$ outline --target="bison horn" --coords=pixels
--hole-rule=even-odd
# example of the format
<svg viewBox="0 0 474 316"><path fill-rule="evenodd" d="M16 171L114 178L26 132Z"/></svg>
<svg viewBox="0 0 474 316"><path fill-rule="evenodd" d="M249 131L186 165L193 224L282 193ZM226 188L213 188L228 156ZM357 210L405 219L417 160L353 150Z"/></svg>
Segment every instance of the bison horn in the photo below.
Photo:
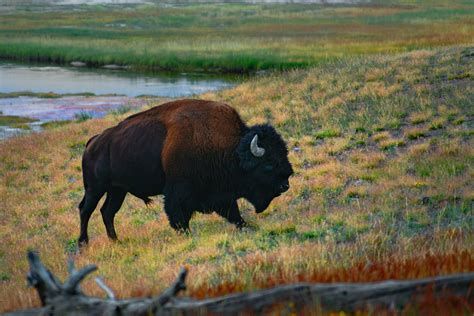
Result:
<svg viewBox="0 0 474 316"><path fill-rule="evenodd" d="M262 157L265 153L265 149L258 146L258 135L256 134L253 138L250 145L250 149L252 154L257 157Z"/></svg>

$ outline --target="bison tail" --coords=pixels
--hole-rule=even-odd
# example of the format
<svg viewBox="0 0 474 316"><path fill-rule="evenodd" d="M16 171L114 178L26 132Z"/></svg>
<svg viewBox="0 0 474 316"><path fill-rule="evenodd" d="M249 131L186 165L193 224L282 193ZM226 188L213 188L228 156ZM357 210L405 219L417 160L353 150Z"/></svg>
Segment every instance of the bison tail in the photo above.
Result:
<svg viewBox="0 0 474 316"><path fill-rule="evenodd" d="M91 142L92 141L98 136L100 135L98 134L96 135L95 135L88 140L86 144L86 149L87 147Z"/></svg>

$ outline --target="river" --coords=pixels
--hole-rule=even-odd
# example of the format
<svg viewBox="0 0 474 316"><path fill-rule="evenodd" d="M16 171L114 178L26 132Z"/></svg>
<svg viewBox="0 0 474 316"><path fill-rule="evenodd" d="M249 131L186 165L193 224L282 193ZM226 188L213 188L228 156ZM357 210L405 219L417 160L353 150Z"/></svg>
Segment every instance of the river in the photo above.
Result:
<svg viewBox="0 0 474 316"><path fill-rule="evenodd" d="M96 69L73 67L64 67L44 65L28 65L0 62L0 92L5 93L22 91L41 92L52 92L60 94L88 92L96 94L119 94L134 97L142 95L151 95L170 98L185 97L210 91L231 87L238 82L239 78L234 76L182 73L177 74L161 73L142 73L125 70Z"/></svg>
<svg viewBox="0 0 474 316"><path fill-rule="evenodd" d="M40 131L42 123L51 121L64 120L73 120L80 114L92 117L102 117L110 111L119 108L138 108L148 104L150 100L138 96L146 96L157 97L153 102L157 103L162 99L189 97L203 93L232 87L239 83L242 78L236 76L182 73L143 73L126 70L95 69L75 67L64 67L39 64L30 65L0 62L0 94L22 92L68 94L93 93L93 96L66 96L58 98L48 98L32 96L7 97L0 98L0 117L11 116L29 117L37 121L29 124L29 128L2 125L0 121L0 139L11 137L33 131Z"/></svg>

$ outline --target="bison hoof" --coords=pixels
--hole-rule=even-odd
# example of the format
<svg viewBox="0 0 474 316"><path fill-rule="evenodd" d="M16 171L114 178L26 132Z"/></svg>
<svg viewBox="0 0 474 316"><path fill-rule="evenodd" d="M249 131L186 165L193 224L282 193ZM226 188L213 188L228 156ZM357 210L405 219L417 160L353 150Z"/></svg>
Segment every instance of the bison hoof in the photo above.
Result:
<svg viewBox="0 0 474 316"><path fill-rule="evenodd" d="M237 228L241 230L247 227L249 227L248 223L242 220L235 224Z"/></svg>
<svg viewBox="0 0 474 316"><path fill-rule="evenodd" d="M88 239L79 238L77 244L79 249L80 248L81 248L87 245L89 241L88 240Z"/></svg>
<svg viewBox="0 0 474 316"><path fill-rule="evenodd" d="M241 226L237 225L237 228L242 232L246 233L250 232L254 232L256 231L258 227L256 225L247 223L248 222L244 222Z"/></svg>
<svg viewBox="0 0 474 316"><path fill-rule="evenodd" d="M177 230L176 228L177 233L181 235L185 235L187 236L191 235L191 232L189 228L178 228Z"/></svg>
<svg viewBox="0 0 474 316"><path fill-rule="evenodd" d="M256 231L255 230L254 228L249 226L246 226L241 228L240 227L240 231L244 233L248 233Z"/></svg>

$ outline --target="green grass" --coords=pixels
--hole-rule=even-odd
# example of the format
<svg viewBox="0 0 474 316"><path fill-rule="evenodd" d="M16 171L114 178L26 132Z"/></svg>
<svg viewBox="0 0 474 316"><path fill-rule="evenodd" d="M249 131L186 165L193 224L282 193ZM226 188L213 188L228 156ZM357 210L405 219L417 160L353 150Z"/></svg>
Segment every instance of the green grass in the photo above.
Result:
<svg viewBox="0 0 474 316"><path fill-rule="evenodd" d="M81 111L77 113L76 112L75 116L74 116L77 122L81 122L89 120L93 117L91 113L86 111Z"/></svg>
<svg viewBox="0 0 474 316"><path fill-rule="evenodd" d="M315 138L318 139L322 139L336 137L340 136L340 132L339 131L329 130L322 130L315 133Z"/></svg>
<svg viewBox="0 0 474 316"><path fill-rule="evenodd" d="M37 121L37 120L30 118L17 116L3 115L0 114L0 126L9 126L9 127L25 129L30 129L29 125L27 124L29 123Z"/></svg>
<svg viewBox="0 0 474 316"><path fill-rule="evenodd" d="M449 74L471 72L474 48L466 44L439 49L420 50L402 54L348 57L319 66L259 76L231 89L203 94L200 98L225 102L235 107L248 124L270 123L280 132L287 143L295 174L290 179L290 190L274 200L265 212L256 215L251 204L243 200L238 201L242 215L252 226L241 232L217 215L196 214L191 221L191 235L176 234L170 227L163 211L163 197L156 197L152 206L146 207L141 200L128 195L115 221L120 242L112 243L107 239L99 208L93 213L89 226L90 244L74 257L78 267L93 263L99 265L99 273L119 297L146 296L161 292L175 278L179 265L186 265L189 269L188 295L200 298L297 282L367 282L389 279L405 279L474 271L474 226L472 177L474 170L473 115L474 87L471 76L452 80ZM26 250L33 248L39 251L46 265L62 278L67 274L65 262L74 248L74 239L79 230L78 204L83 194L81 155L88 138L125 119L126 108L103 118L71 123L38 133L0 141L0 192L1 196L0 263L2 270L0 293L0 309L6 310L40 304L35 292L24 285ZM87 294L104 295L90 279L81 286ZM398 128L377 130L396 120ZM436 314L436 303L428 314Z"/></svg>
<svg viewBox="0 0 474 316"><path fill-rule="evenodd" d="M118 107L109 111L109 113L114 115L116 116L123 115L131 111L132 109L132 107L130 105L126 104Z"/></svg>
<svg viewBox="0 0 474 316"><path fill-rule="evenodd" d="M51 129L58 128L71 123L71 121L69 120L64 120L58 121L54 120L56 121L51 121L42 123L41 126L42 128L47 129Z"/></svg>
<svg viewBox="0 0 474 316"><path fill-rule="evenodd" d="M249 72L267 69L287 69L315 65L345 56L372 53L394 53L421 48L470 42L474 36L474 3L464 1L446 1L416 2L392 1L366 5L307 5L285 4L277 5L251 4L189 4L166 8L158 5L120 6L79 6L62 9L56 8L54 14L41 7L18 7L15 12L0 12L0 58L66 63L73 61L84 61L90 66L110 64L132 65L140 69L182 71ZM469 76L465 73L454 76Z"/></svg>

